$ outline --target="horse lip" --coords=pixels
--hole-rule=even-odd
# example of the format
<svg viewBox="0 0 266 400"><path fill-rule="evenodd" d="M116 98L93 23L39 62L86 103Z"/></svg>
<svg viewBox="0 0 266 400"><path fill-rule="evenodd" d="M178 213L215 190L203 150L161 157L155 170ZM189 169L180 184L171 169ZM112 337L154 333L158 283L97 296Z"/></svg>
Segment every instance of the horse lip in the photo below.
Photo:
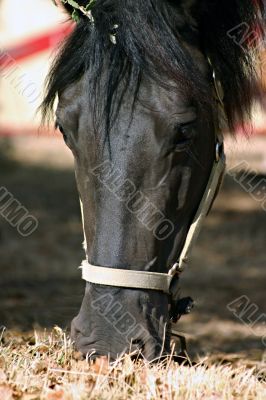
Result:
<svg viewBox="0 0 266 400"><path fill-rule="evenodd" d="M121 351L117 352L109 350L104 348L104 345L98 344L92 344L88 346L91 347L86 353L83 350L83 357L84 359L88 358L89 360L94 361L98 358L104 357L108 357L109 361L116 360L126 354L127 354L134 358L135 357L142 357L145 345L141 339L136 339L131 341L131 344L125 345L124 349Z"/></svg>

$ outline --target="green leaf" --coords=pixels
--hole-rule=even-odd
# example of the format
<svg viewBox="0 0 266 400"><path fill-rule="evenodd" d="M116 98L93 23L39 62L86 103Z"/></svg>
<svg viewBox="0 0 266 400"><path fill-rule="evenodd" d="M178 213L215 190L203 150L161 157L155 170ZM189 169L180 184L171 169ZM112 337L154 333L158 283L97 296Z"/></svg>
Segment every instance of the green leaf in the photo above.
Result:
<svg viewBox="0 0 266 400"><path fill-rule="evenodd" d="M67 3L73 7L73 8L78 9L81 7L79 5L76 1L72 0L62 0L62 2L66 4Z"/></svg>
<svg viewBox="0 0 266 400"><path fill-rule="evenodd" d="M90 11L91 9L94 5L96 1L97 0L90 0L89 4L85 7L86 12L87 11Z"/></svg>
<svg viewBox="0 0 266 400"><path fill-rule="evenodd" d="M63 3L71 5L74 9L80 10L81 8L81 7L76 1L72 0L61 0ZM87 11L90 11L93 5L95 4L96 0L90 0L89 3L83 8Z"/></svg>
<svg viewBox="0 0 266 400"><path fill-rule="evenodd" d="M80 18L77 10L75 9L74 9L71 16L73 20L77 23L79 22Z"/></svg>

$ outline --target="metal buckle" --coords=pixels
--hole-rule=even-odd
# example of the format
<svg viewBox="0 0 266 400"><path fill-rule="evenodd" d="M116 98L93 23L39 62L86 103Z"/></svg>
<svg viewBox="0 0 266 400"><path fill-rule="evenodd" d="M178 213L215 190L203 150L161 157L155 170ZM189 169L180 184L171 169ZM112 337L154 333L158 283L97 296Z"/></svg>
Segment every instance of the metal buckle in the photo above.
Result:
<svg viewBox="0 0 266 400"><path fill-rule="evenodd" d="M170 275L175 276L173 275L178 274L182 272L183 270L183 268L180 268L178 261L177 264L176 262L170 270L169 269L168 275Z"/></svg>

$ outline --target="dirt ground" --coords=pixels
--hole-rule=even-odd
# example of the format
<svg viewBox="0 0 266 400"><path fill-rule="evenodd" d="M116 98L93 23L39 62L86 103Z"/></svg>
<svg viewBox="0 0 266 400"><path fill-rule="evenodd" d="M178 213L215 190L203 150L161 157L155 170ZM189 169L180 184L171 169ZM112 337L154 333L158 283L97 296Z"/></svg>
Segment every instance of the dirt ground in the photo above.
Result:
<svg viewBox="0 0 266 400"><path fill-rule="evenodd" d="M26 332L35 329L49 329L56 325L67 329L72 318L77 312L81 302L84 286L77 268L84 256L81 243L83 239L78 202L71 156L59 138L38 136L34 138L19 137L14 140L1 139L0 150L0 186L4 186L39 220L39 227L31 236L24 238L0 216L0 325L10 331ZM221 353L237 360L245 358L251 364L266 358L265 300L266 256L266 213L262 208L240 185L227 175L220 195L205 225L195 249L192 263L182 277L182 294L192 296L197 303L192 315L183 318L176 328L188 335L190 353L203 355L211 354L218 359ZM257 138L257 148L253 143L241 145L241 152L237 144L229 141L231 166L249 157L248 161L252 167L260 168L260 175L254 175L253 183L259 183L266 175L266 137ZM240 309L235 313L227 306L242 295L249 305L255 304L254 313L248 312L240 319Z"/></svg>

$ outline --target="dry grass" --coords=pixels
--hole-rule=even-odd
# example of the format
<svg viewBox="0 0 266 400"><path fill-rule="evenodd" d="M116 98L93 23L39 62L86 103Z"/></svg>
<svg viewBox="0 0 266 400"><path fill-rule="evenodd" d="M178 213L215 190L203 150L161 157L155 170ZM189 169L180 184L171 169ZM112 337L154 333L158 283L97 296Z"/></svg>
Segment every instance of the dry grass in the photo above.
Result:
<svg viewBox="0 0 266 400"><path fill-rule="evenodd" d="M195 367L181 367L170 361L164 365L152 365L142 362L132 362L128 355L111 366L105 360L98 360L94 364L79 360L79 355L73 351L69 338L60 328L56 328L48 334L44 332L29 336L24 336L10 332L5 332L0 349L0 400L19 399L27 400L40 399L56 400L85 399L180 399L184 400L249 399L266 399L266 387L263 381L263 364L258 363L252 367L243 364L217 363L210 359L203 360Z"/></svg>

